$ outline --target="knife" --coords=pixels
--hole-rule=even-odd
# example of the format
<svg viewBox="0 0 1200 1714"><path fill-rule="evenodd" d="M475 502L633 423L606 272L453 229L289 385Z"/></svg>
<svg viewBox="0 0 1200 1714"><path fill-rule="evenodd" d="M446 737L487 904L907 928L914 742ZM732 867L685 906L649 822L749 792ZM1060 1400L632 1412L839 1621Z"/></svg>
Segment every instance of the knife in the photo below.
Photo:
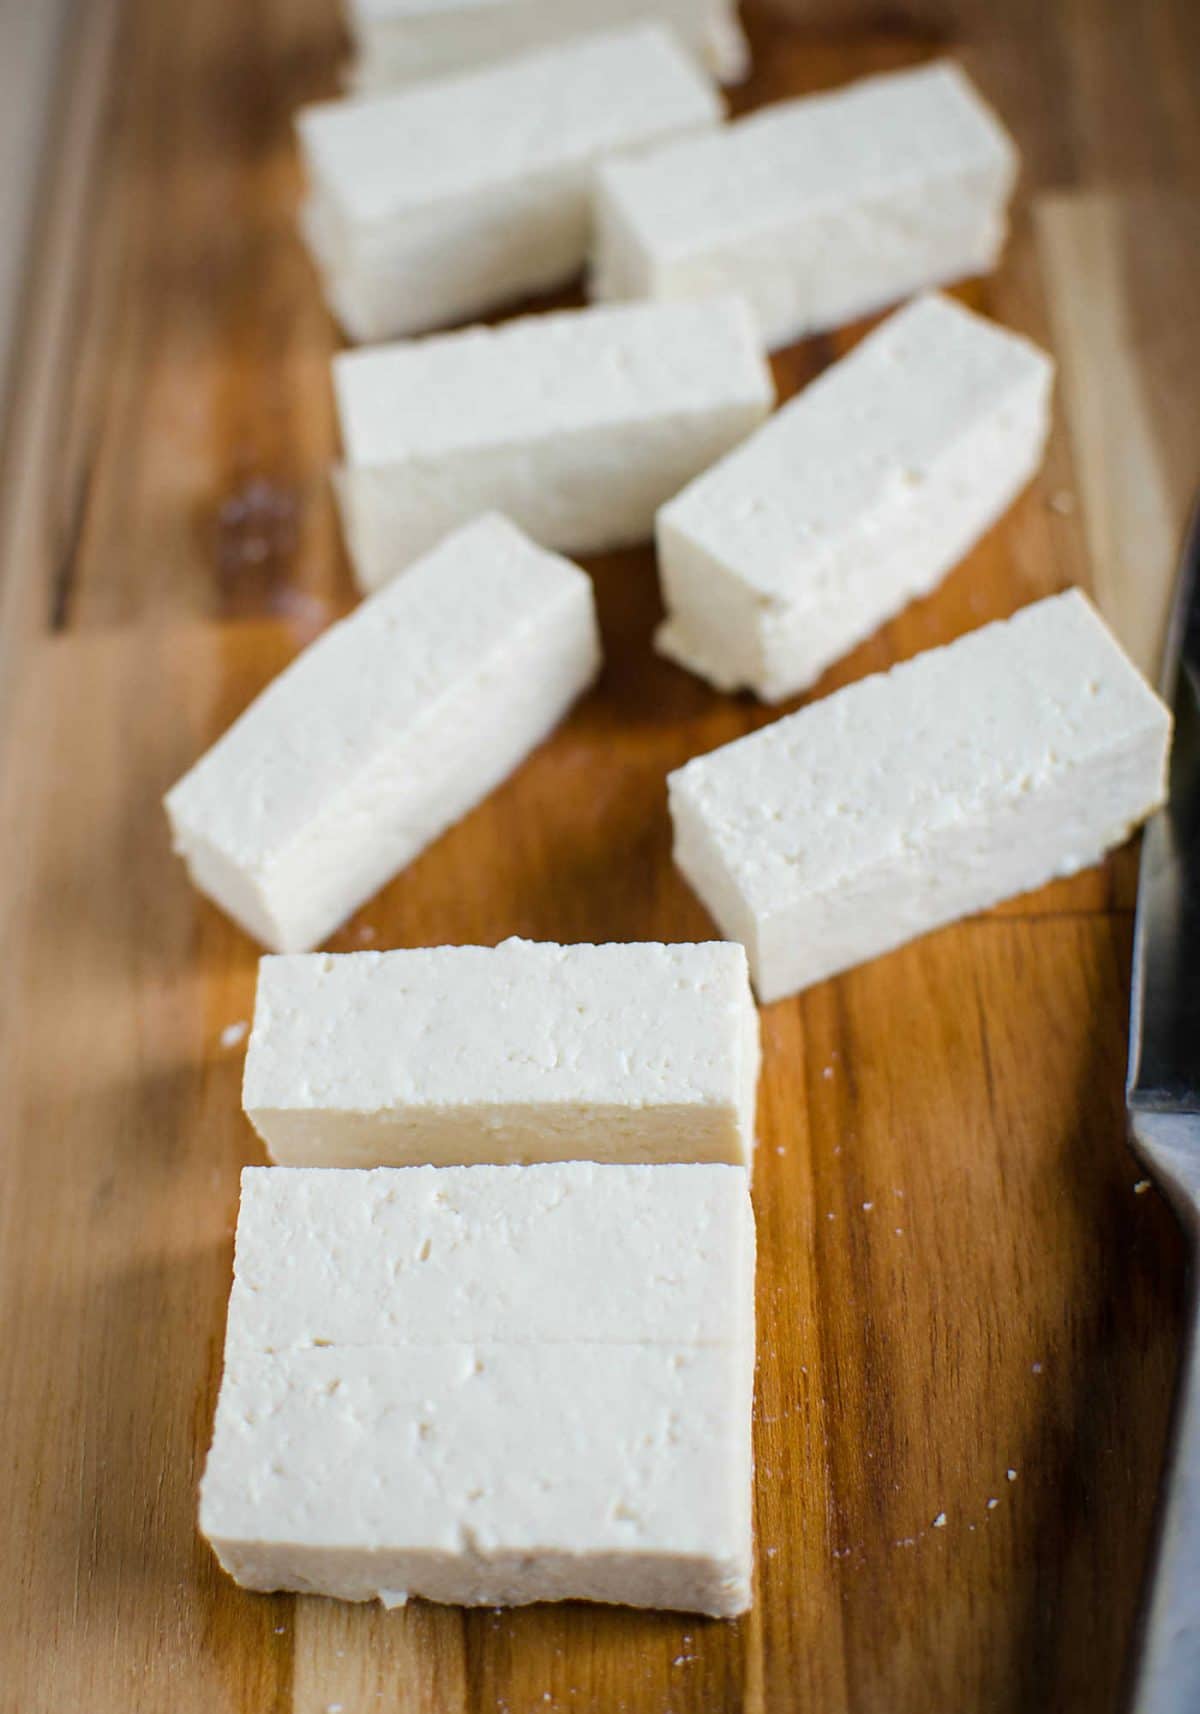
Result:
<svg viewBox="0 0 1200 1714"><path fill-rule="evenodd" d="M1200 1294L1197 1290L1195 1258L1200 1239L1200 503L1190 524L1168 630L1161 690L1176 717L1167 806L1149 825L1142 848L1134 941L1130 1053L1126 1092L1131 1139L1147 1168L1173 1204L1193 1246L1189 1344L1183 1356L1159 1513L1157 1541L1145 1595L1132 1676L1131 1714L1197 1714L1200 1709Z"/></svg>

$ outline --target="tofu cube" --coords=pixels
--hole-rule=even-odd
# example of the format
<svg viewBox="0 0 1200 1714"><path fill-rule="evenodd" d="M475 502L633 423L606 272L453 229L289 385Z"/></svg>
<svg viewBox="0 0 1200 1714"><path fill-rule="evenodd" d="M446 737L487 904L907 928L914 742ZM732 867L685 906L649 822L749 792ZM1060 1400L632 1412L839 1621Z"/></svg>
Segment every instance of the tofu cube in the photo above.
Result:
<svg viewBox="0 0 1200 1714"><path fill-rule="evenodd" d="M668 778L676 862L725 933L745 944L757 992L764 1002L798 991L935 928L1096 862L1164 801L1172 716L1123 653L1083 594L1071 590L857 684L684 766Z"/></svg>
<svg viewBox="0 0 1200 1714"><path fill-rule="evenodd" d="M451 528L485 511L498 509L543 546L574 554L599 552L651 537L657 508L761 424L774 402L774 386L747 308L740 298L692 304L634 305L550 314L382 348L345 353L334 359L334 377L345 457L336 485L350 554L360 587L377 589Z"/></svg>
<svg viewBox="0 0 1200 1714"><path fill-rule="evenodd" d="M773 703L810 687L827 668L914 598L929 593L1009 505L1041 463L1048 427L1053 365L1033 344L937 295L920 299L894 315L737 448L659 510L657 525L660 575L668 616L656 639L659 650L724 690L746 687Z"/></svg>
<svg viewBox="0 0 1200 1714"><path fill-rule="evenodd" d="M356 50L353 82L359 93L372 93L507 58L550 43L650 19L669 27L695 58L723 82L737 81L749 70L749 52L733 0L483 0L347 0L348 19Z"/></svg>
<svg viewBox="0 0 1200 1714"><path fill-rule="evenodd" d="M364 342L417 333L489 311L568 282L583 266L591 237L591 176L599 159L719 123L723 109L718 93L683 48L658 25L644 25L580 38L440 81L365 100L342 100L302 109L296 125L310 189L301 224L333 310L349 337Z"/></svg>
<svg viewBox="0 0 1200 1714"><path fill-rule="evenodd" d="M453 533L401 578L320 637L274 681L169 793L165 802L174 840L195 884L259 941L278 951L302 951L315 946L434 839L496 787L555 726L600 669L600 649L590 580L574 565L535 546L503 518L489 515Z"/></svg>
<svg viewBox="0 0 1200 1714"><path fill-rule="evenodd" d="M635 160L604 163L598 175L591 290L597 299L698 297L736 290L749 299L769 348L844 324L926 288L991 270L1007 236L1007 207L1019 164L1012 140L953 61L861 80L843 89L768 106L710 135L674 140Z"/></svg>
<svg viewBox="0 0 1200 1714"><path fill-rule="evenodd" d="M263 959L244 1077L243 1106L274 1160L287 1164L335 1167L591 1159L623 1162L752 1161L759 1030L743 948L733 943L560 945L510 940L497 947L452 947Z"/></svg>
<svg viewBox="0 0 1200 1714"><path fill-rule="evenodd" d="M249 1169L245 1172L225 1368L200 1503L200 1525L224 1568L245 1588L299 1590L397 1606L411 1596L475 1606L576 1598L735 1616L750 1605L754 1231L745 1170L726 1166L616 1167L576 1163L519 1168L382 1169L374 1172Z"/></svg>

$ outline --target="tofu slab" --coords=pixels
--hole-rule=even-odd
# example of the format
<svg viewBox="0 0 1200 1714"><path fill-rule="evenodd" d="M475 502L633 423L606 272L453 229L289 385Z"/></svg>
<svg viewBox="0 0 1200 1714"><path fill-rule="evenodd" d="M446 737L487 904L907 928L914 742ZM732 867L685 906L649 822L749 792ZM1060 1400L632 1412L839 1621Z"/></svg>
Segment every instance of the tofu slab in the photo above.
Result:
<svg viewBox="0 0 1200 1714"><path fill-rule="evenodd" d="M376 589L453 526L490 509L501 511L542 545L571 553L593 553L652 536L656 509L763 422L775 399L772 378L745 303L735 298L696 303L629 305L553 314L335 357L333 372L346 459L336 483L349 550L360 586Z"/></svg>
<svg viewBox="0 0 1200 1714"><path fill-rule="evenodd" d="M556 725L599 670L600 654L590 580L571 563L536 547L504 519L490 515L450 535L398 581L323 635L284 671L165 798L174 842L197 886L256 938L277 951L302 951L317 944L436 837L489 793Z"/></svg>
<svg viewBox="0 0 1200 1714"><path fill-rule="evenodd" d="M559 945L510 940L495 948L457 947L263 959L244 1077L243 1106L274 1160L293 1165L359 1166L587 1159L618 1161L751 1161L759 1055L758 1027L743 949L734 943Z"/></svg>
<svg viewBox="0 0 1200 1714"><path fill-rule="evenodd" d="M749 51L733 0L347 0L348 19L356 49L353 83L360 93L377 92L513 56L550 43L650 19L670 28L693 56L724 82L740 80L749 70Z"/></svg>
<svg viewBox="0 0 1200 1714"><path fill-rule="evenodd" d="M523 1168L385 1169L371 1173L250 1168L245 1174L224 1374L200 1500L200 1525L227 1571L249 1589L297 1589L396 1606L412 1595L461 1604L516 1604L547 1599L585 1599L733 1615L750 1605L754 1245L747 1172L728 1166L608 1167L572 1164Z"/></svg>
<svg viewBox="0 0 1200 1714"><path fill-rule="evenodd" d="M484 69L377 98L326 103L302 110L296 123L310 191L301 222L335 314L350 337L365 342L425 331L566 283L584 263L590 239L592 174L599 159L718 124L723 112L719 94L685 50L658 25L643 25L548 47Z"/></svg>
<svg viewBox="0 0 1200 1714"><path fill-rule="evenodd" d="M1169 712L1133 667L1084 596L1074 591L1033 604L1013 617L863 681L689 764L668 778L676 862L727 935L744 942L758 994L765 1001L799 990L939 926L1094 863L1163 802L1171 727Z"/></svg>
<svg viewBox="0 0 1200 1714"><path fill-rule="evenodd" d="M932 590L1011 503L1042 462L1054 366L1036 346L936 294L901 309L743 443L659 510L657 528L660 575L668 616L656 639L659 650L724 690L746 687L775 702L810 687L829 666L913 599Z"/></svg>
<svg viewBox="0 0 1200 1714"><path fill-rule="evenodd" d="M748 298L771 348L844 324L925 288L987 271L995 265L1007 234L1007 206L1018 168L1012 141L961 70L949 61L863 80L842 89L768 107L710 135L672 142L635 161L606 163L599 171L592 276L593 294L601 299L695 297L736 290Z"/></svg>
<svg viewBox="0 0 1200 1714"><path fill-rule="evenodd" d="M574 1161L549 1165L355 1170L244 1168L225 1350L277 1354L312 1348L476 1343L661 1345L673 1348L742 1344L746 1335L754 1257L754 1224L743 1168L684 1163L675 1170Z"/></svg>

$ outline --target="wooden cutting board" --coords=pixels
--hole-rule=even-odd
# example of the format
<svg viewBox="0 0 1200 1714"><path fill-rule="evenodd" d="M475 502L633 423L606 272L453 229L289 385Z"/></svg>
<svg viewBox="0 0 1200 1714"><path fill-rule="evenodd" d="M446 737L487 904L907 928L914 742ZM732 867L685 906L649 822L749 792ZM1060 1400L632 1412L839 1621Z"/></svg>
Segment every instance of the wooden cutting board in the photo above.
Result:
<svg viewBox="0 0 1200 1714"><path fill-rule="evenodd" d="M335 446L327 368L335 339L293 227L298 187L288 122L296 103L334 90L340 44L331 0L90 0L68 27L4 459L0 609L0 1458L0 1706L25 1714L362 1711L892 1714L1114 1708L1148 1533L1177 1349L1183 1254L1171 1219L1124 1146L1122 1100L1135 852L764 1010L765 1059L755 1193L760 1232L756 1607L740 1624L574 1606L511 1612L366 1608L243 1593L222 1577L194 1529L195 1491L218 1383L239 1166L261 1157L239 1109L240 1025L251 1014L256 948L188 887L169 851L159 796L272 674L353 599L325 477ZM1189 2L1011 7L964 3L868 14L848 4L749 14L758 68L740 107L955 46L1015 127L1029 164L1005 266L964 298L1052 346L1062 366L1056 427L1043 477L935 597L916 605L827 676L818 696L1076 580L1090 588L1139 660L1154 661L1177 530L1200 453L1200 128L1188 89L1200 42ZM464 941L702 937L710 925L670 864L664 773L769 717L748 700L721 697L652 654L659 605L649 550L593 561L608 661L601 686L527 766L352 920L336 948ZM776 372L786 395L862 335L860 327L782 354Z"/></svg>

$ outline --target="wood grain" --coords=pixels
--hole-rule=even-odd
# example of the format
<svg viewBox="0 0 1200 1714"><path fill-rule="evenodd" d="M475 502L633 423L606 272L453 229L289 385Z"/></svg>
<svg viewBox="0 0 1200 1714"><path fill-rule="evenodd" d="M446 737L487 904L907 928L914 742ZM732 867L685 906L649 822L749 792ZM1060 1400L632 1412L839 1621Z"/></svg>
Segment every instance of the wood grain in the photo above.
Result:
<svg viewBox="0 0 1200 1714"><path fill-rule="evenodd" d="M102 0L73 35L89 108L64 101L0 486L0 850L0 1310L0 1441L9 1482L0 1518L0 1708L28 1713L351 1711L910 1714L1115 1709L1163 1441L1181 1311L1182 1246L1124 1145L1121 1101L1134 875L1132 853L767 1009L756 1196L760 1232L756 1608L738 1625L588 1608L384 1613L239 1591L220 1575L194 1528L195 1486L216 1398L239 1164L259 1157L238 1105L240 1058L220 1032L251 1012L256 949L188 887L168 851L160 793L286 660L353 598L324 475L334 447L326 362L335 342L292 227L297 181L287 124L294 103L335 87L341 38L329 0L163 7L160 0ZM1200 456L1200 113L1192 97L1200 48L1194 5L913 0L901 10L815 3L750 12L758 68L742 106L956 46L1019 134L1028 168L1005 266L965 298L1053 346L1062 368L1058 416L1044 475L936 595L910 609L827 675L818 695L1075 580L1089 585L1143 661L1153 657L1176 538ZM668 768L771 717L747 700L722 698L651 653L658 603L649 552L593 561L608 663L600 686L524 769L357 915L333 945L703 936L709 924L671 866L663 781ZM778 378L788 393L862 335L858 327L781 355Z"/></svg>

